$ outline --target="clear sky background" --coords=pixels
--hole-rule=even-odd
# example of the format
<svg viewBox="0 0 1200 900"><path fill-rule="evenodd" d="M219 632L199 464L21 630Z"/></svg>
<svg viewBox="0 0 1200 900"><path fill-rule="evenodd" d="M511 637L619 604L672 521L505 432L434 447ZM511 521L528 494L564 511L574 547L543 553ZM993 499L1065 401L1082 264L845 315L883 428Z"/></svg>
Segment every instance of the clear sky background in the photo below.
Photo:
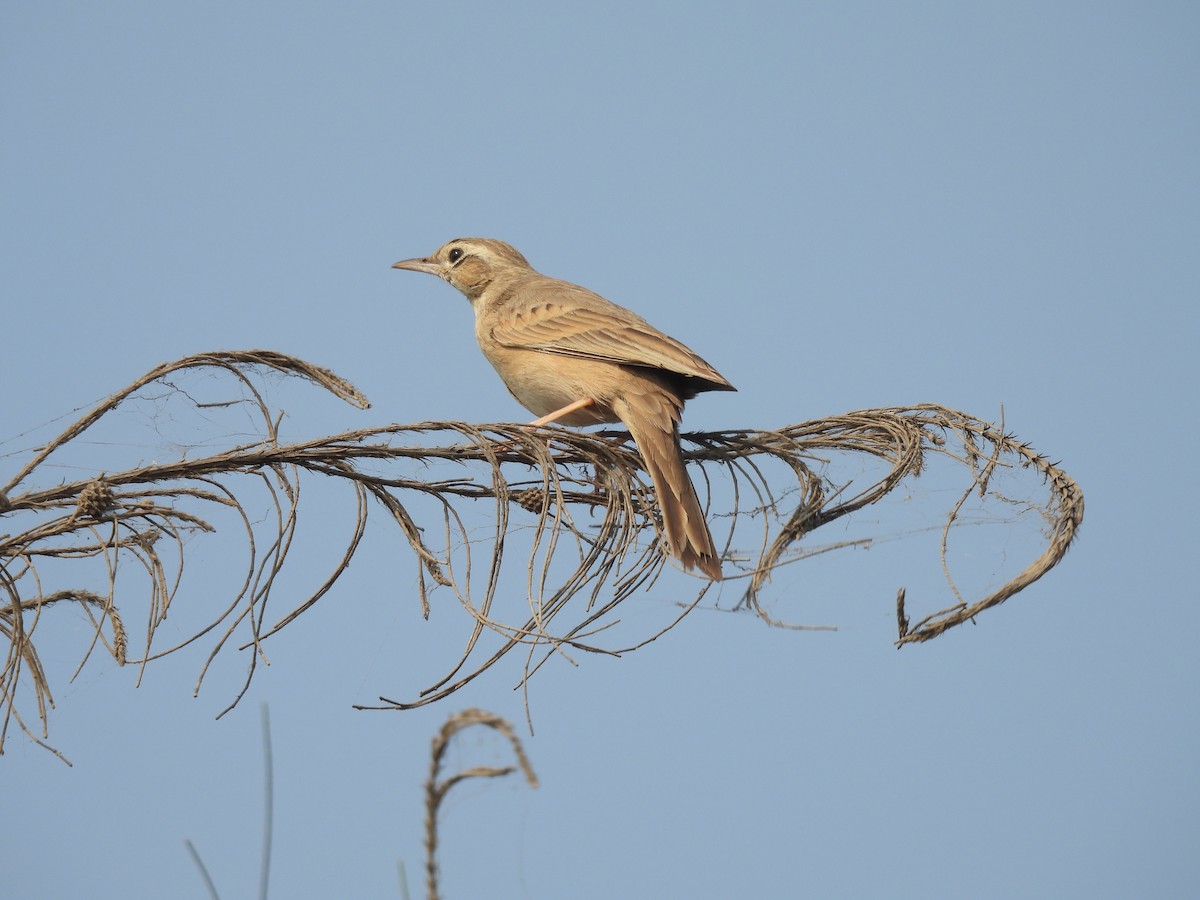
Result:
<svg viewBox="0 0 1200 900"><path fill-rule="evenodd" d="M124 385L159 362L210 349L263 347L298 355L349 377L375 404L362 413L301 391L288 415L319 431L436 419L527 421L476 349L467 302L443 283L388 267L461 235L495 236L517 245L541 271L590 286L687 342L740 388L689 404L687 428L773 427L866 407L936 401L997 420L1066 467L1088 498L1082 537L1060 568L1017 598L928 645L894 649L894 588L909 581L904 554L864 553L829 567L793 565L772 585L771 610L789 620L839 624L838 633L773 632L752 618L701 609L658 643L620 660L593 656L548 667L533 680L535 792L515 780L467 786L448 803L442 836L447 897L1200 897L1200 670L1195 508L1197 298L1200 293L1200 12L1194 3L67 3L7 1L0 9L1 483L56 419ZM246 665L232 652L194 700L201 646L137 675L97 655L71 686L59 680L49 739L74 761L70 769L11 729L0 771L4 897L205 897L183 840L193 840L226 898L257 890L262 810L259 704L270 703L277 774L272 897L400 897L397 860L421 896L421 792L431 735L450 712L477 705L523 723L516 667L501 668L445 702L413 713L352 711L382 694L409 699L444 672L468 623L449 592L436 593L432 624L416 615L413 567L399 536L377 516L364 553L342 585L276 640L242 707L217 722ZM657 627L678 599L670 583L623 608L630 629ZM216 604L221 555L208 551L179 603ZM62 631L64 678L86 620L56 609L38 634ZM343 541L349 506L334 501L309 521L316 540ZM478 735L451 754L453 767L504 761L503 747ZM151 431L130 417L132 457L163 454ZM1005 561L1003 539L976 562L985 575ZM943 503L933 485L912 502Z"/></svg>

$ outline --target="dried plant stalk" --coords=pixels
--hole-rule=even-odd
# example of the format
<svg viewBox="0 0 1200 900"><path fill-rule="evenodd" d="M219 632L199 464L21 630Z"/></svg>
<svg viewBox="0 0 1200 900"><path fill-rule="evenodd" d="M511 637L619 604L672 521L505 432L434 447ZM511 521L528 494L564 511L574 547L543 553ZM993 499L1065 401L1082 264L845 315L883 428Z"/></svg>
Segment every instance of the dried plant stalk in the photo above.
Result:
<svg viewBox="0 0 1200 900"><path fill-rule="evenodd" d="M444 676L412 700L382 700L382 708L405 709L442 699L477 677L515 648L524 647L526 680L551 654L574 650L618 654L646 645L671 628L705 597L709 582L672 580L698 586L673 623L625 648L606 647L596 640L624 600L654 587L665 569L656 508L635 447L624 432L581 432L558 428L435 422L367 428L300 442L280 442L279 415L259 389L266 371L296 376L362 409L368 402L348 383L331 372L287 355L265 351L203 353L160 366L98 405L39 450L0 491L0 518L22 525L0 537L0 631L9 648L0 680L0 752L10 720L42 744L53 696L33 638L45 610L55 603L75 603L89 614L95 633L80 666L100 642L119 664L146 665L209 634L215 637L195 690L214 659L231 640L249 653L246 680L226 711L245 694L267 640L328 594L358 550L371 510L383 510L414 554L417 600L428 618L430 587L449 588L474 620L462 653ZM1064 556L1083 518L1083 495L1066 472L992 424L938 405L860 411L770 431L734 431L687 435L684 448L702 496L708 494L716 544L725 548L727 580L744 580L743 606L776 625L759 601L773 571L806 555L805 538L818 528L879 501L937 457L952 460L969 474L965 490L985 496L998 470L1027 466L1045 479L1048 545L1017 577L978 600L964 601L910 624L902 595L897 609L900 645L928 640L1004 601L1042 576ZM173 381L200 372L218 374L240 387L259 424L254 439L209 453L103 471L66 483L52 477L47 466L89 430L150 389L166 392L158 401L199 407ZM313 475L347 487L356 501L352 532L333 570L300 604L268 622L268 601L301 521L301 484ZM177 644L163 647L155 638L179 591L192 538L212 531L222 515L237 523L248 558L240 587L222 608L205 612L207 624ZM496 605L507 548L520 554L507 568L524 576L529 615L514 623L500 614ZM117 586L117 573L132 566L147 582L145 633L136 652L129 656L130 594ZM833 455L873 461L884 470L865 487L837 489L821 471ZM85 560L104 565L108 584L49 590L42 569ZM28 683L42 728L38 739L18 712L23 683ZM491 509L489 537L480 540L468 520L481 509ZM246 511L251 494L271 510L266 517ZM489 631L501 639L489 653L479 641ZM440 465L461 471L455 478L435 479ZM962 500L944 519L947 534L959 514Z"/></svg>
<svg viewBox="0 0 1200 900"><path fill-rule="evenodd" d="M427 897L434 900L439 896L437 884L438 816L442 802L451 788L469 778L495 778L512 774L519 767L531 787L538 788L538 780L525 753L524 747L508 721L484 710L471 708L452 715L444 724L432 741L430 772L425 785L425 832ZM475 766L445 777L441 777L441 768L450 742L460 731L475 725L491 728L509 740L518 766Z"/></svg>

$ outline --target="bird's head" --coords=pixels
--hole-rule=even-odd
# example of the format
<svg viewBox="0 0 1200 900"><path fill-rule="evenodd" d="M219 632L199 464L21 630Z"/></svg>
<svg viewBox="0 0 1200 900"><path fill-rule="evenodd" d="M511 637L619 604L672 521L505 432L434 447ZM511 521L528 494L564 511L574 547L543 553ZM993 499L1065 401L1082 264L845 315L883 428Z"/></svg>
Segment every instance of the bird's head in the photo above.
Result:
<svg viewBox="0 0 1200 900"><path fill-rule="evenodd" d="M496 279L508 274L526 274L532 272L532 268L522 254L508 244L498 240L482 238L457 238L445 244L429 257L405 260L394 263L393 268L410 270L435 275L447 281L473 301Z"/></svg>

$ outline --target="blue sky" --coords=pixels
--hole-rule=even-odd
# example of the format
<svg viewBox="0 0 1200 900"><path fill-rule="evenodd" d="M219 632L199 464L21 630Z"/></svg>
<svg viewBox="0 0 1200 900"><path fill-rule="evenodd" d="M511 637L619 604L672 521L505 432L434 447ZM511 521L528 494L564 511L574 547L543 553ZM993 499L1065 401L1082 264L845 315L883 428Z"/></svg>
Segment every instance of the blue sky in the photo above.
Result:
<svg viewBox="0 0 1200 900"><path fill-rule="evenodd" d="M687 428L773 427L866 407L938 401L1005 424L1068 469L1088 497L1083 536L1062 565L1024 594L931 644L894 650L894 588L909 579L904 552L869 552L832 565L793 565L773 584L772 609L789 620L839 624L832 635L773 631L748 618L700 610L664 639L621 660L589 656L538 675L531 694L537 732L526 745L542 787L495 782L451 796L442 836L446 896L1186 897L1200 895L1197 591L1184 566L1194 555L1197 475L1180 451L1195 444L1198 245L1200 12L1183 3L729 4L58 4L7 2L0 13L0 280L4 294L0 483L18 468L52 421L122 386L160 362L205 349L263 347L297 355L349 377L375 404L365 413L277 385L295 427L331 431L395 422L528 420L476 350L467 303L443 283L388 268L463 234L507 239L545 273L590 286L694 347L740 389L689 403ZM434 707L409 713L354 712L380 695L412 696L444 671L467 622L448 593L428 625L415 612L413 569L395 532L375 518L365 551L344 583L276 641L243 706L217 722L246 664L225 656L197 700L190 692L206 651L184 652L137 676L97 657L67 686L82 618L55 610L64 648L50 738L75 764L69 769L10 730L0 780L10 832L0 854L9 896L206 896L182 842L194 841L225 896L244 896L257 886L261 800L260 702L271 704L276 767L273 896L398 897L397 859L420 896L421 786L431 735L449 713L476 705L522 722L513 666ZM221 553L200 548L184 603L217 603ZM623 608L624 628L653 627L672 611L667 589ZM162 455L167 427L129 416L128 453ZM331 513L310 540L342 541L348 505L313 489ZM462 766L505 759L499 744L471 736L452 759ZM973 563L985 577L1005 561L1003 539ZM912 501L936 506L946 495L918 484Z"/></svg>

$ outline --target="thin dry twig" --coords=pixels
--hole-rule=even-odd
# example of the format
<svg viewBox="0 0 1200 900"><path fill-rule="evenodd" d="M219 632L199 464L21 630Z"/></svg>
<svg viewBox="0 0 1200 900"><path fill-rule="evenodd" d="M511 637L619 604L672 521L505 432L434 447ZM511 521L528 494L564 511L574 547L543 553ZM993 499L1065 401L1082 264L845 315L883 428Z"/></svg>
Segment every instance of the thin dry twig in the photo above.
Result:
<svg viewBox="0 0 1200 900"><path fill-rule="evenodd" d="M471 708L452 715L444 724L432 741L430 772L425 785L425 829L427 897L431 900L438 900L438 868L437 861L438 839L438 815L443 801L451 788L467 779L504 777L520 769L531 787L538 787L538 780L525 753L522 743L507 720L483 710ZM445 777L440 776L442 765L451 740L461 731L476 724L493 729L509 740L518 766L475 766Z"/></svg>
<svg viewBox="0 0 1200 900"><path fill-rule="evenodd" d="M622 648L600 643L624 600L657 587L666 567L656 506L636 448L625 433L441 422L366 428L298 442L279 441L279 414L258 389L265 370L296 376L364 409L367 400L339 376L298 359L267 351L205 353L159 366L94 408L35 453L0 492L0 516L21 526L0 536L0 633L9 648L0 679L0 753L10 721L43 746L53 696L34 641L43 611L60 602L86 609L94 632L83 661L99 643L121 664L147 665L212 633L216 639L194 689L198 692L210 664L231 641L248 653L247 677L228 710L243 696L271 638L329 593L359 549L371 510L382 510L411 550L421 615L429 617L431 589L448 588L474 621L461 655L439 679L410 700L381 699L379 708L406 709L435 702L457 691L520 646L525 657L522 685L554 654L572 661L578 651L617 655L651 644L703 601L711 583L671 579L670 590L694 583L695 594L667 626ZM910 624L901 595L897 611L899 645L928 640L998 604L1037 580L1061 560L1083 520L1083 493L1063 470L993 424L932 404L867 410L768 431L733 431L685 436L685 450L726 558L726 583L744 581L741 605L772 625L782 626L759 602L772 574L785 564L862 542L848 541L814 549L805 540L814 530L879 501L938 457L966 467L970 477L962 497L976 489L982 497L999 466L1032 468L1046 484L1047 547L1014 578L980 599L959 602ZM86 432L149 389L171 388L156 402L201 406L167 380L189 372L216 372L240 387L259 424L255 439L207 454L138 464L65 482L52 478L50 465ZM298 604L267 619L268 604L301 521L301 485L315 475L350 488L356 504L350 533L329 575ZM159 632L179 593L193 538L212 532L230 516L244 539L244 574L226 603L206 613L208 623L174 644L160 647ZM49 590L42 574L87 560L102 562L107 585ZM515 621L499 607L506 549L517 553L528 613ZM834 456L874 461L883 471L868 484L832 484L823 471ZM140 571L148 587L144 636L134 658L128 657L128 607L138 593L128 582ZM42 726L39 739L17 712L27 683ZM488 537L478 535L478 510L491 509ZM946 531L957 522L962 500L944 518Z"/></svg>

